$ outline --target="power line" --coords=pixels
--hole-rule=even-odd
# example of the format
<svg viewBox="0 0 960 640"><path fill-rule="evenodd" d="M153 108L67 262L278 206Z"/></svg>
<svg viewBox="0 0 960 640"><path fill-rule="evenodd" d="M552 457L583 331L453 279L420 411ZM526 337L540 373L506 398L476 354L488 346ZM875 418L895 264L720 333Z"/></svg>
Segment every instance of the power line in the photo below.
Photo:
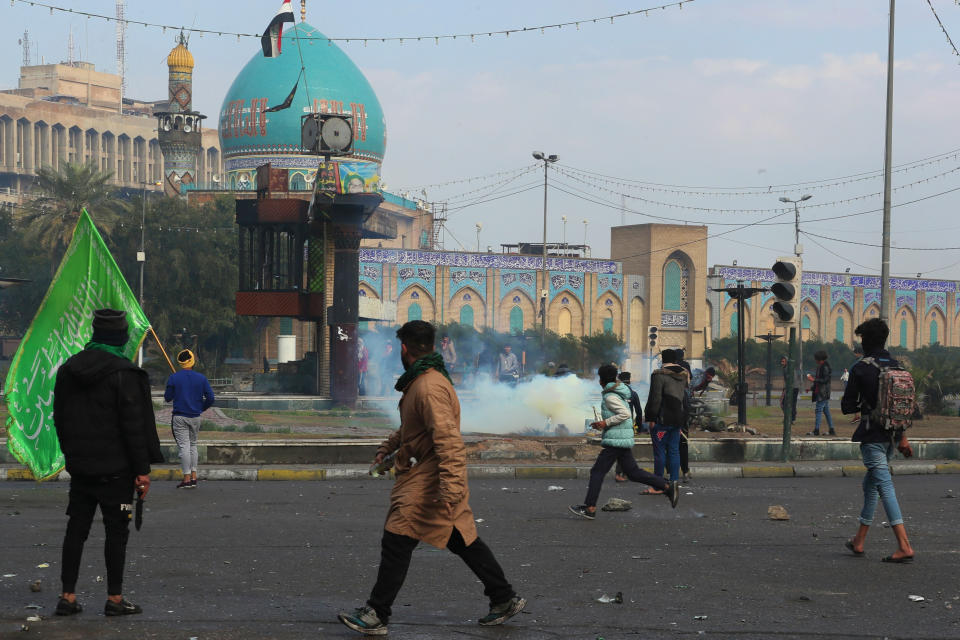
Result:
<svg viewBox="0 0 960 640"><path fill-rule="evenodd" d="M361 43L366 47L369 42L378 43L397 42L402 45L406 42L428 42L432 40L436 45L442 40L469 40L474 43L478 37L490 37L503 35L508 38L511 34L544 33L548 30L561 30L565 27L573 27L579 32L581 25L594 24L608 21L612 24L615 20L639 15L647 16L652 12L675 7L679 9L695 0L679 0L675 2L598 17L548 24L532 27L524 27L450 34L406 36L352 37L329 37L309 36L302 39L325 41L329 44L334 42ZM51 16L55 11L110 21L121 21L126 24L141 25L145 28L161 28L164 32L168 29L197 33L201 38L205 34L243 38L260 38L261 34L202 28L180 26L136 20L121 19L111 16L67 8L32 0L11 0L11 7L16 2L27 5L49 9Z"/></svg>
<svg viewBox="0 0 960 640"><path fill-rule="evenodd" d="M930 8L930 9L937 21L946 38L947 42L950 44L953 54L959 58L960 58L960 52L958 52L957 48L954 44L950 36L937 13L930 0L926 0Z"/></svg>
<svg viewBox="0 0 960 640"><path fill-rule="evenodd" d="M665 191L693 195L765 195L795 191L799 188L816 189L838 186L861 180L883 177L883 170L876 170L843 176L793 183L778 184L763 186L737 186L733 187L711 186L695 186L653 182L627 178L617 177L564 165L565 169L624 184L629 184L655 191ZM949 158L960 158L960 148L892 167L897 172L907 171L943 161Z"/></svg>
<svg viewBox="0 0 960 640"><path fill-rule="evenodd" d="M841 243L880 248L884 245L873 243L867 243L840 239L816 234L801 230L802 233L808 236ZM960 246L956 247L905 247L891 246L891 249L905 251L937 251L960 250Z"/></svg>

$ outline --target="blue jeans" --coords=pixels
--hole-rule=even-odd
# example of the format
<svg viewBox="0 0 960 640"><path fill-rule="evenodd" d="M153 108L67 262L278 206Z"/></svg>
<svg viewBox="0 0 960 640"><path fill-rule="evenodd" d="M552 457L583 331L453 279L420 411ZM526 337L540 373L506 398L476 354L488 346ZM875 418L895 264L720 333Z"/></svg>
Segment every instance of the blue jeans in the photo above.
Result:
<svg viewBox="0 0 960 640"><path fill-rule="evenodd" d="M878 500L882 500L889 523L892 527L904 523L897 499L888 463L894 452L894 446L892 442L879 443L862 443L860 446L863 463L866 468L866 473L863 480L864 503L859 520L861 524L868 526L872 524Z"/></svg>
<svg viewBox="0 0 960 640"><path fill-rule="evenodd" d="M654 425L650 432L654 462L654 474L660 477L664 477L665 459L665 448L664 439L666 436L666 428L658 424Z"/></svg>
<svg viewBox="0 0 960 640"><path fill-rule="evenodd" d="M827 424L830 432L834 434L834 428L831 415L829 409L829 399L825 400L820 400L815 402L815 421L814 432L819 434L822 416L826 417Z"/></svg>
<svg viewBox="0 0 960 640"><path fill-rule="evenodd" d="M678 481L680 477L680 458L679 447L681 436L681 427L672 427L656 423L651 436L653 442L654 464L654 474L664 478L664 466L669 474L671 481Z"/></svg>

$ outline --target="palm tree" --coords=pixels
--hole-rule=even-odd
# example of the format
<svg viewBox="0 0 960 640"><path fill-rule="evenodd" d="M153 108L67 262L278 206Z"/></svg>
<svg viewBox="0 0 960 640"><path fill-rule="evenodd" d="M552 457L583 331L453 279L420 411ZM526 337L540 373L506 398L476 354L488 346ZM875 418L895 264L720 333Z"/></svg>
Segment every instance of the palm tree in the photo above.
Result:
<svg viewBox="0 0 960 640"><path fill-rule="evenodd" d="M107 184L112 176L111 172L100 171L92 164L62 163L58 171L49 166L41 167L37 172L35 187L36 196L30 204L31 212L26 216L27 232L26 237L50 254L52 258L51 271L55 270L55 265L69 243L82 209L94 210L98 230L107 237L117 221L119 212L127 206L116 198L116 190Z"/></svg>

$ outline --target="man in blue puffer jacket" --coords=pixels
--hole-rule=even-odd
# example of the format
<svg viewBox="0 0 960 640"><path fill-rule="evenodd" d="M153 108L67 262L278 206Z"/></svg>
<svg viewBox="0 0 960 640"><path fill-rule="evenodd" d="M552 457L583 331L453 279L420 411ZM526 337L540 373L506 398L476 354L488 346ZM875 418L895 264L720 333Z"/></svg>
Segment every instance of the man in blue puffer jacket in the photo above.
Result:
<svg viewBox="0 0 960 640"><path fill-rule="evenodd" d="M630 389L617 379L617 368L612 365L603 365L598 370L599 381L602 388L602 420L591 424L591 427L602 431L601 450L591 470L589 485L584 504L569 506L570 511L577 515L591 520L595 518L597 500L604 479L615 462L619 461L624 472L630 480L647 484L663 491L675 509L679 496L679 483L673 482L669 483L661 477L640 469L632 455L632 448L634 444L634 434L630 411L628 405L631 396Z"/></svg>

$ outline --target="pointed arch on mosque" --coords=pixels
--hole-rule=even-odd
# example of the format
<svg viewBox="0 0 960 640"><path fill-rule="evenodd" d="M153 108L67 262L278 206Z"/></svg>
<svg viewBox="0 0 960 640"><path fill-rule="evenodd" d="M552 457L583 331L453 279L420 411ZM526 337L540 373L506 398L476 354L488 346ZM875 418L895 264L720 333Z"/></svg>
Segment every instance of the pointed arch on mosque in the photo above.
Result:
<svg viewBox="0 0 960 640"><path fill-rule="evenodd" d="M638 353L646 350L646 327L644 322L645 304L643 300L640 296L635 296L630 300L629 315L629 347L631 352Z"/></svg>
<svg viewBox="0 0 960 640"><path fill-rule="evenodd" d="M444 313L446 317L446 321L460 322L461 315L461 311L465 306L470 306L474 314L474 324L475 328L481 328L486 326L487 308L485 299L472 286L465 286L454 293L451 297L448 304L448 308Z"/></svg>
<svg viewBox="0 0 960 640"><path fill-rule="evenodd" d="M527 328L535 328L537 324L537 310L533 299L523 289L514 288L501 298L501 301L497 308L496 323L496 330L513 333L518 318L522 323L519 331L521 335Z"/></svg>
<svg viewBox="0 0 960 640"><path fill-rule="evenodd" d="M584 322L585 317L582 302L568 289L562 289L555 295L547 309L548 318L547 326L561 335L571 334L578 337L584 335L585 331Z"/></svg>
<svg viewBox="0 0 960 640"><path fill-rule="evenodd" d="M412 319L420 319L429 322L434 322L436 319L436 308L432 298L423 287L413 284L404 289L397 299L397 318L407 318L407 322L411 319L408 312L411 307L418 309L421 317Z"/></svg>
<svg viewBox="0 0 960 640"><path fill-rule="evenodd" d="M946 336L947 323L946 318L939 306L932 306L926 316L924 324L926 328L925 334L922 338L923 342L930 345L937 344L946 344Z"/></svg>
<svg viewBox="0 0 960 640"><path fill-rule="evenodd" d="M895 337L896 341L888 340L888 344L892 343L910 350L917 348L915 339L916 333L916 317L912 309L906 306L901 306L897 312L891 330L891 338Z"/></svg>
<svg viewBox="0 0 960 640"><path fill-rule="evenodd" d="M676 250L665 259L662 269L662 305L664 311L687 312L691 306L688 299L688 295L691 289L691 283L695 281L695 272L692 260L685 252Z"/></svg>

